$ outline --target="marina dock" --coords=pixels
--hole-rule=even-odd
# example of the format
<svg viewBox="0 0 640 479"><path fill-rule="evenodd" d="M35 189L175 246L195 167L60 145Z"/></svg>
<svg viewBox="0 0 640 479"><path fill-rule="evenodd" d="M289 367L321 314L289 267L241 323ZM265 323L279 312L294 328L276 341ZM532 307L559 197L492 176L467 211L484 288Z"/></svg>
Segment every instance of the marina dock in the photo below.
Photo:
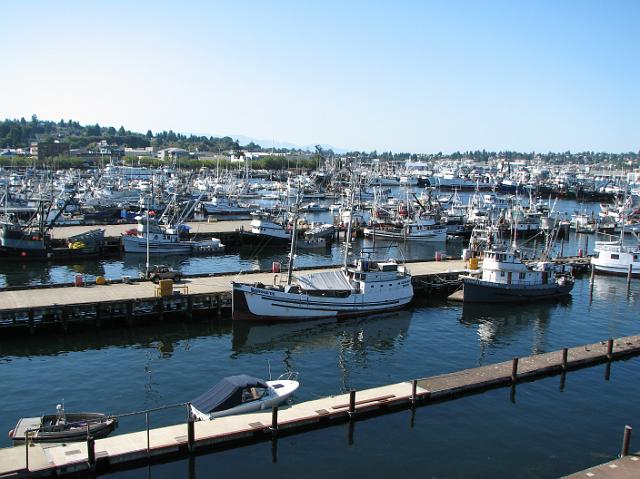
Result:
<svg viewBox="0 0 640 479"><path fill-rule="evenodd" d="M281 279L282 275L264 272L245 272L186 277L182 282L174 284L171 296L162 296L158 286L150 281L127 280L109 283L105 285L91 285L76 287L48 287L0 291L0 331L35 334L36 329L45 326L55 326L65 331L73 324L93 324L98 328L108 322L120 321L132 325L137 319L153 318L161 320L170 315L192 319L196 313L213 312L220 318L231 306L231 281L238 280L271 284ZM457 276L465 271L465 262L461 260L414 262L408 263L416 291L431 294L440 290L445 294L456 287ZM330 268L304 269L305 273L324 271Z"/></svg>
<svg viewBox="0 0 640 479"><path fill-rule="evenodd" d="M571 370L612 361L640 354L640 336L631 336L527 357L427 378L413 380L309 401L270 411L219 418L212 421L196 422L188 420L182 424L119 435L80 443L23 445L0 449L0 477L49 477L94 471L98 473L135 467L143 464L181 458L194 453L239 446L257 441L276 440L278 436L301 433L308 430L347 422L478 393L495 387L508 386L515 388L518 383L530 381L553 374L565 374ZM588 473L569 477L600 477L613 478L636 477L640 468L631 456L615 467L608 466L610 470L633 471L630 475L592 475Z"/></svg>

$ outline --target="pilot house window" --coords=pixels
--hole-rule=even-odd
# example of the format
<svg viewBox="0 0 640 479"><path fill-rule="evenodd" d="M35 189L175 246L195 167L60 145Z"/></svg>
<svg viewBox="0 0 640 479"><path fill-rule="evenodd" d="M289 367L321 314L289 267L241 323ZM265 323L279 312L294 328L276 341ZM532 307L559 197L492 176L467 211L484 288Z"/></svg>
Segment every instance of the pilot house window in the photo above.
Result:
<svg viewBox="0 0 640 479"><path fill-rule="evenodd" d="M611 259L617 259L615 260L619 259L619 255L617 254L611 254Z"/></svg>

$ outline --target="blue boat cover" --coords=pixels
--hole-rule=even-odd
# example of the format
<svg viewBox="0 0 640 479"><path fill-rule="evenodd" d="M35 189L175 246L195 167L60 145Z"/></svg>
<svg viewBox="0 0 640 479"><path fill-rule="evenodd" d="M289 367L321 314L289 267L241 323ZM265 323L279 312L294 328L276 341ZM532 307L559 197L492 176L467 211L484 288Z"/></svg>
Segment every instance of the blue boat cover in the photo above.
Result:
<svg viewBox="0 0 640 479"><path fill-rule="evenodd" d="M268 388L267 384L262 380L246 375L237 375L224 378L217 384L209 390L191 401L191 405L201 412L207 414L232 408L242 403L242 391L247 388L253 387Z"/></svg>

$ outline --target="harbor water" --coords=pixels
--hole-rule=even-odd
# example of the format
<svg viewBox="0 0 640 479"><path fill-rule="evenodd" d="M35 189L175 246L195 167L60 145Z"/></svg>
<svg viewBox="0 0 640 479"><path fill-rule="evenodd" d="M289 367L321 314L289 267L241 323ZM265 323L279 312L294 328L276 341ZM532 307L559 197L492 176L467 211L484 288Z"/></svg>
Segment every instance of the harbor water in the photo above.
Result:
<svg viewBox="0 0 640 479"><path fill-rule="evenodd" d="M404 311L358 319L287 324L232 324L230 320L191 322L165 322L136 328L52 334L0 342L0 431L10 431L20 417L51 413L62 400L67 411L96 411L117 414L190 401L225 376L244 373L264 378L287 371L298 371L301 383L295 402L469 368L627 335L639 334L640 282L634 279L628 292L625 278L597 276L592 291L587 276L577 280L571 297L561 301L502 306L466 305L420 298ZM278 439L277 445L267 442L169 463L109 474L112 478L156 477L210 477L213 471L243 477L257 474L267 478L301 474L307 477L435 477L552 478L607 461L618 455L624 424L633 425L640 415L638 371L640 358L613 363L607 380L605 365L570 372L562 382L560 375L517 386L514 395L507 387L452 401L356 422L351 432L346 424ZM184 273L227 271L266 267L287 252L244 258L233 255L211 258L187 258L179 260ZM6 285L65 282L77 266L14 265L1 271ZM116 277L138 268L126 259L83 264L88 273ZM151 413L152 428L186 421L184 406ZM300 254L300 265L340 263L340 244L329 252ZM145 429L144 414L123 418L115 434ZM564 254L572 254L586 245L585 236L572 234ZM425 251L409 250L408 259L424 257ZM10 446L10 440L3 434L0 446ZM432 253L443 246L425 245Z"/></svg>

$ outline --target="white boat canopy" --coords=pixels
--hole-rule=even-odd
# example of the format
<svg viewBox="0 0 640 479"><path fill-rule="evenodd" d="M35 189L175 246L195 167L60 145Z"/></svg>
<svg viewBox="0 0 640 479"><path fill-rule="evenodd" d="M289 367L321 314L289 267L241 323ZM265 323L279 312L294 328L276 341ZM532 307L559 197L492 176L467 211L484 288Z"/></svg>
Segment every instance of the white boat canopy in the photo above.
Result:
<svg viewBox="0 0 640 479"><path fill-rule="evenodd" d="M344 291L350 291L353 289L350 283L342 271L333 270L333 271L320 272L307 275L296 276L302 290Z"/></svg>

